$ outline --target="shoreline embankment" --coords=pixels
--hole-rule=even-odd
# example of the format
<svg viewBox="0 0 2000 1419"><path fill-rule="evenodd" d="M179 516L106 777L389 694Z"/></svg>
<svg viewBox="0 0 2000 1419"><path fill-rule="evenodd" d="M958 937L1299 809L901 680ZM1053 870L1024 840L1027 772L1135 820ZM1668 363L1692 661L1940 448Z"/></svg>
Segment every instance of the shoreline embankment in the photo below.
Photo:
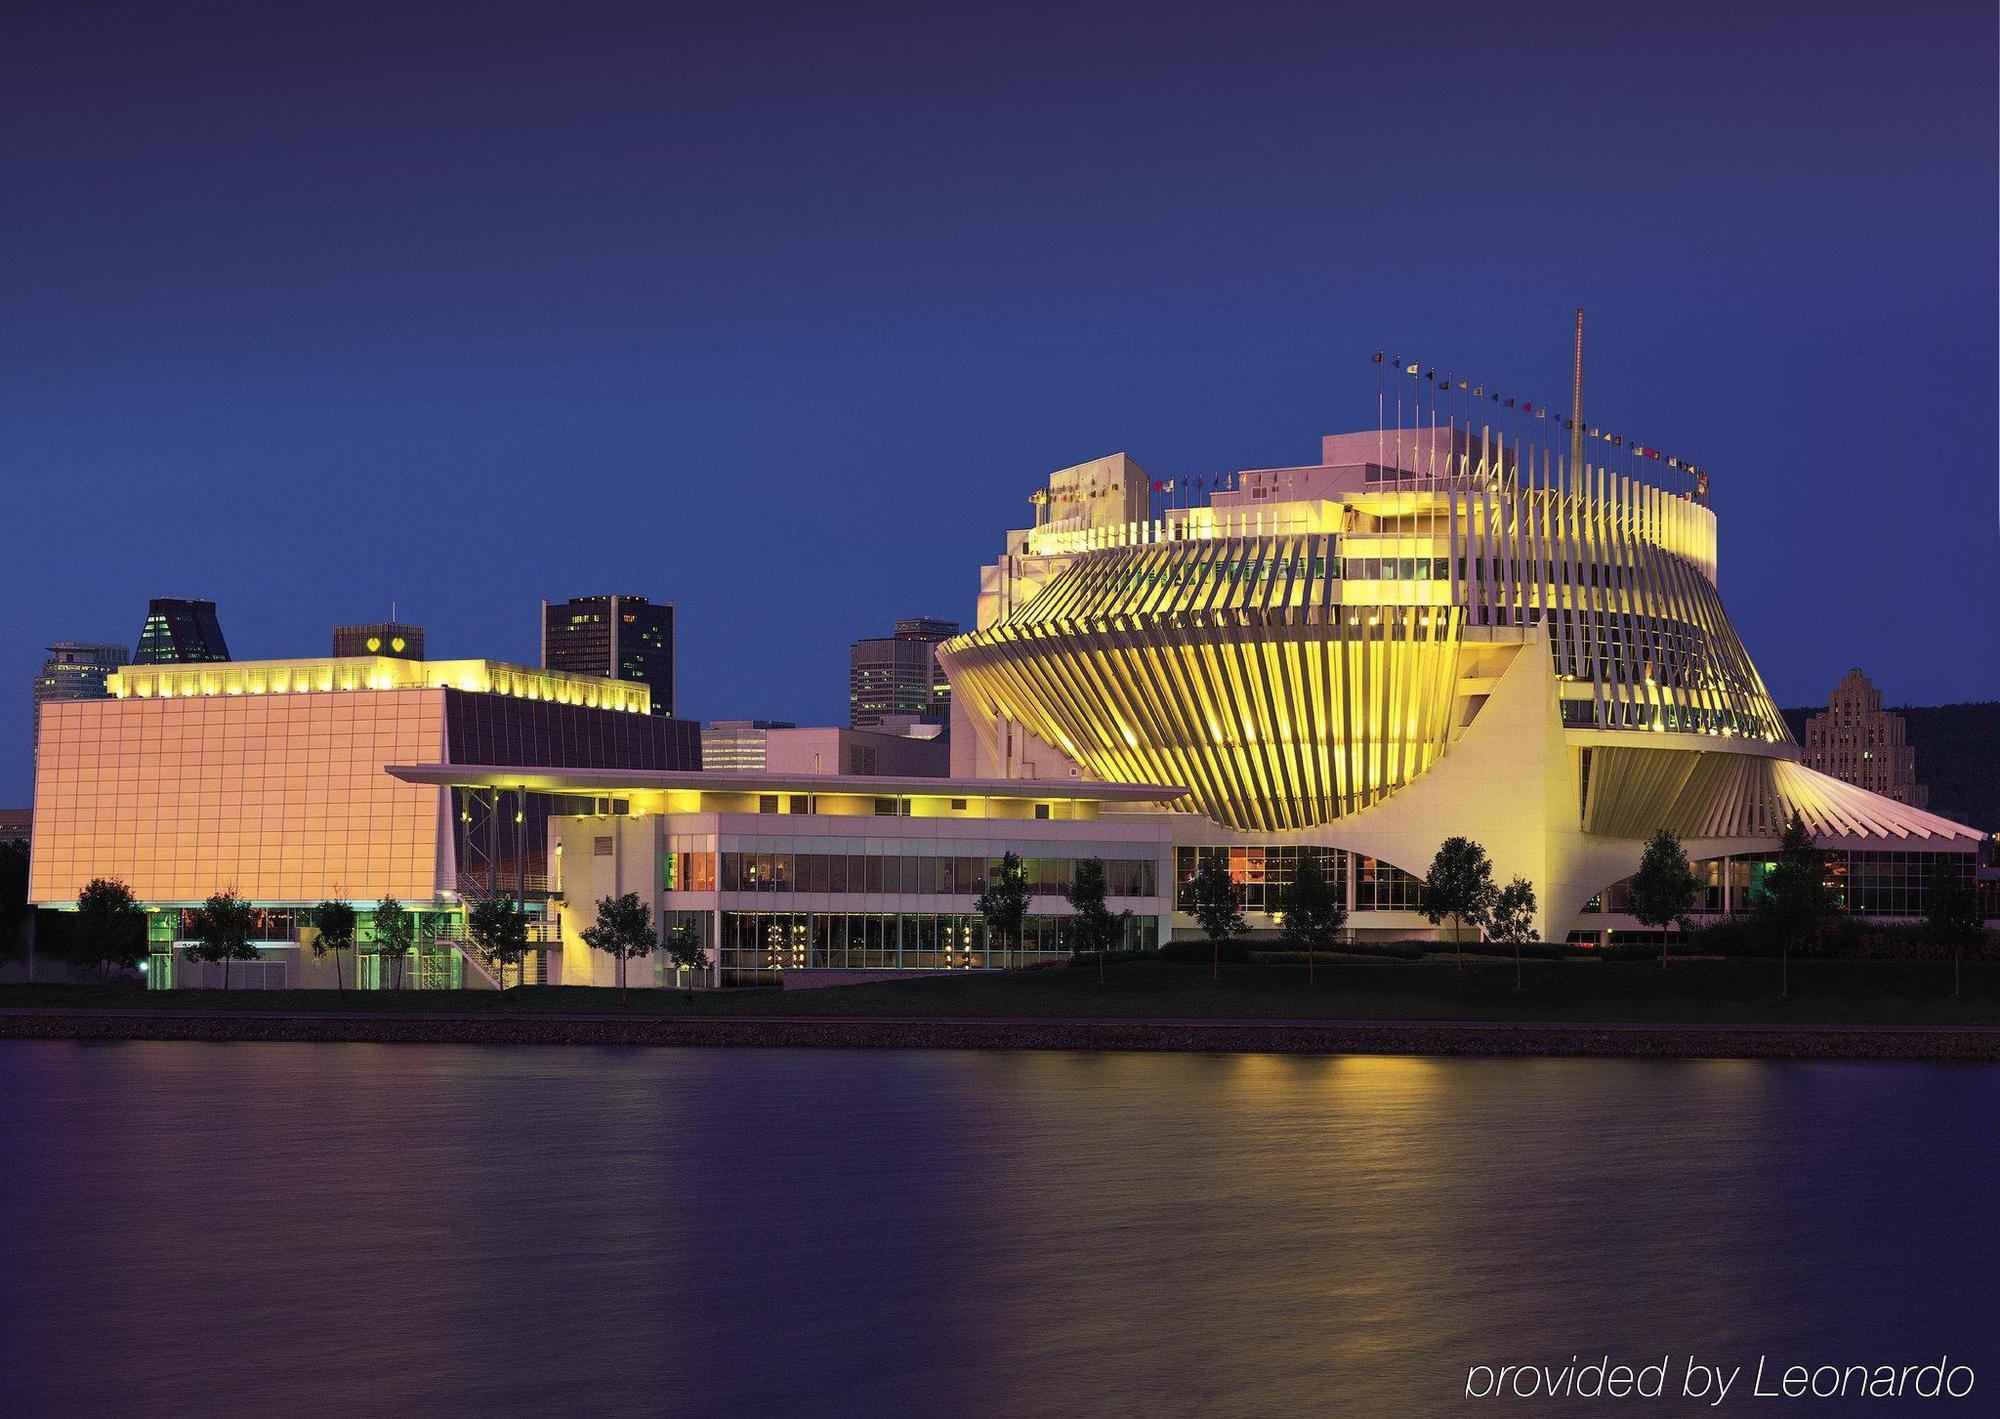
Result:
<svg viewBox="0 0 2000 1419"><path fill-rule="evenodd" d="M798 1048L955 1049L1205 1053L1357 1054L1477 1057L1708 1058L2000 1062L2000 1027L1807 1024L1645 1024L1560 1022L1100 1019L1084 1017L738 1016L202 1011L13 1008L0 1010L0 1040L267 1042Z"/></svg>

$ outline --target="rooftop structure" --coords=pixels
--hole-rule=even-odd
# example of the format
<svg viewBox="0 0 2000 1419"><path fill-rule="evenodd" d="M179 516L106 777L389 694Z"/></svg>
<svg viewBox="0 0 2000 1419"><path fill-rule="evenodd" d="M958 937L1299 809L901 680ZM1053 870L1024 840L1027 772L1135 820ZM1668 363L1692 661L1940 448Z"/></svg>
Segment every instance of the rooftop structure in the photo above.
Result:
<svg viewBox="0 0 2000 1419"><path fill-rule="evenodd" d="M424 627L393 622L336 626L332 635L332 652L335 657L373 656L377 655L418 660L425 659L425 636Z"/></svg>
<svg viewBox="0 0 2000 1419"><path fill-rule="evenodd" d="M796 728L791 722L747 719L713 720L702 728L703 765L705 769L738 772L759 772L765 768L767 760L767 738L769 730Z"/></svg>

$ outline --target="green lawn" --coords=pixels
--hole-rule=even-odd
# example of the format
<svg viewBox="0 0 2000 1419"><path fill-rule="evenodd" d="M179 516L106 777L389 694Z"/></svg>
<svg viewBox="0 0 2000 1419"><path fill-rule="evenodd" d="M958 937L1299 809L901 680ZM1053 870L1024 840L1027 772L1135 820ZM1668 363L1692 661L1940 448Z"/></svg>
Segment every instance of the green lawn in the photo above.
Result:
<svg viewBox="0 0 2000 1419"><path fill-rule="evenodd" d="M1010 975L967 975L815 990L714 992L688 999L680 992L633 990L629 1010L651 1014L742 1015L1042 1016L1523 1020L1724 1023L2000 1024L2000 964L1967 965L1962 998L1952 999L1948 962L1794 961L1791 999L1779 999L1777 961L1683 961L1662 972L1654 962L1528 962L1524 990L1514 992L1512 963L1487 961L1456 970L1447 956L1419 962L1322 962L1317 988L1308 988L1302 965L1224 965L1221 985L1211 984L1206 965L1151 962L1114 964L1103 988L1092 969L1053 968ZM609 1013L620 1009L616 989L525 987L504 992L146 991L78 985L0 986L0 1006L502 1013Z"/></svg>

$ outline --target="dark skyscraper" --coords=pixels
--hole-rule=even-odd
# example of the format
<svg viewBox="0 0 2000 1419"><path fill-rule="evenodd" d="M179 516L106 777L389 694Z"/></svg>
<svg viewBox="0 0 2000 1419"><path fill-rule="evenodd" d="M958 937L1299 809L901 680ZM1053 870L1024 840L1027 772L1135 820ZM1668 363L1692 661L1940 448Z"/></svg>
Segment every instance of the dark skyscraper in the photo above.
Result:
<svg viewBox="0 0 2000 1419"><path fill-rule="evenodd" d="M674 608L672 603L654 604L642 596L586 596L559 603L542 602L542 666L547 669L606 676L647 684L652 690L652 713L670 717L674 711Z"/></svg>
<svg viewBox="0 0 2000 1419"><path fill-rule="evenodd" d="M910 618L896 621L892 637L854 641L850 653L850 727L867 728L881 724L885 716L911 716L925 723L950 724L950 687L935 655L937 644L959 634L958 623L930 618Z"/></svg>
<svg viewBox="0 0 2000 1419"><path fill-rule="evenodd" d="M193 663L230 661L231 656L217 620L215 602L173 598L151 599L132 664Z"/></svg>
<svg viewBox="0 0 2000 1419"><path fill-rule="evenodd" d="M422 626L391 622L373 624L338 626L333 629L333 654L338 657L366 656L377 655L416 660L425 659L425 635Z"/></svg>

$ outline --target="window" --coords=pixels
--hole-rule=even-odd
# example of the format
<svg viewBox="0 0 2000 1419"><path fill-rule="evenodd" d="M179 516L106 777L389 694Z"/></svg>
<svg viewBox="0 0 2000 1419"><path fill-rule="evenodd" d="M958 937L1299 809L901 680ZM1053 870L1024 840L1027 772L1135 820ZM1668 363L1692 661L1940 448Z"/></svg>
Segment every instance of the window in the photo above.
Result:
<svg viewBox="0 0 2000 1419"><path fill-rule="evenodd" d="M777 814L779 810L779 795L772 794L770 795L760 795L758 802L758 813L763 814Z"/></svg>
<svg viewBox="0 0 2000 1419"><path fill-rule="evenodd" d="M878 797L873 800L873 811L875 816L898 816L897 799L890 797Z"/></svg>
<svg viewBox="0 0 2000 1419"><path fill-rule="evenodd" d="M1047 803L1036 803L1035 808L1035 819L1040 820L1049 820L1052 815L1052 806Z"/></svg>

